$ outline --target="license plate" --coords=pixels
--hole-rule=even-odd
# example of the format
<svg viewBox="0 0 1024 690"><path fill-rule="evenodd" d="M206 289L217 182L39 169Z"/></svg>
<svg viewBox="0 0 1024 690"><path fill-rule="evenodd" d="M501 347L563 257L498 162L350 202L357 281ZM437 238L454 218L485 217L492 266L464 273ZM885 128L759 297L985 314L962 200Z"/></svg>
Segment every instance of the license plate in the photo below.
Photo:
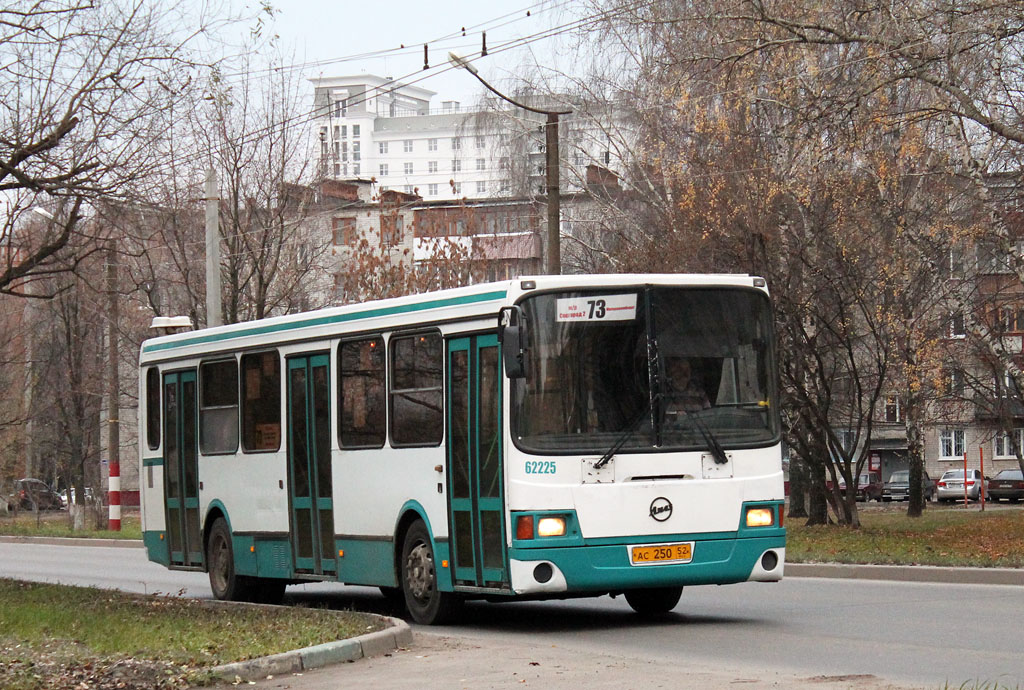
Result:
<svg viewBox="0 0 1024 690"><path fill-rule="evenodd" d="M958 489L963 487L963 484L959 482L950 482L949 485L951 488L955 488Z"/></svg>
<svg viewBox="0 0 1024 690"><path fill-rule="evenodd" d="M635 566L668 564L673 563L687 563L692 560L693 548L693 541L683 543L672 543L629 547L631 564Z"/></svg>

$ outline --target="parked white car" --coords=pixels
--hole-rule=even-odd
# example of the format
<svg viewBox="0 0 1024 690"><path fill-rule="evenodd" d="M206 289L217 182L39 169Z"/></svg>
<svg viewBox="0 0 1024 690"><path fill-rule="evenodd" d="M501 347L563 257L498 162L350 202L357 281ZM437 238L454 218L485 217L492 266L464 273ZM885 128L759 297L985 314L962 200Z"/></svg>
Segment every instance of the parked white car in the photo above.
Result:
<svg viewBox="0 0 1024 690"><path fill-rule="evenodd" d="M937 483L937 499L941 502L963 500L965 495L965 480L963 468L945 471ZM985 483L980 471L974 468L973 470L967 470L966 485L966 494L969 500L979 500Z"/></svg>

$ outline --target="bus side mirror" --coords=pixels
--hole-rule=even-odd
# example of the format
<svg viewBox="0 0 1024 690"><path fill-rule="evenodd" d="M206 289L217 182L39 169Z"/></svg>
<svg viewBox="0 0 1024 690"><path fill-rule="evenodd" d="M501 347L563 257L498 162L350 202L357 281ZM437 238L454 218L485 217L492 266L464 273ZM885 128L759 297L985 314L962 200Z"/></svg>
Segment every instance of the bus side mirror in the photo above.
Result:
<svg viewBox="0 0 1024 690"><path fill-rule="evenodd" d="M525 378L524 350L523 343L525 339L525 323L521 310L518 306L502 307L499 313L499 329L498 338L502 345L502 354L505 372L506 376L511 379Z"/></svg>

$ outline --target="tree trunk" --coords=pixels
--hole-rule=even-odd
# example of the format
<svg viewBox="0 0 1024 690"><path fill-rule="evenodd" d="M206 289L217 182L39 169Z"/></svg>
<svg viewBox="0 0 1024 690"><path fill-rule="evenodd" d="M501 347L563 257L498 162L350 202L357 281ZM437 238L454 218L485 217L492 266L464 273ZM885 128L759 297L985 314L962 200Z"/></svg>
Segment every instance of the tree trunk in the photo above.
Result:
<svg viewBox="0 0 1024 690"><path fill-rule="evenodd" d="M824 466L820 463L815 463L808 468L809 488L808 504L809 516L807 526L828 524L825 476Z"/></svg>
<svg viewBox="0 0 1024 690"><path fill-rule="evenodd" d="M789 508L787 518L805 518L809 517L807 506L808 473L806 464L803 459L796 455L792 455L790 464L789 481Z"/></svg>
<svg viewBox="0 0 1024 690"><path fill-rule="evenodd" d="M924 507L924 496L922 491L923 469L924 464L922 436L920 424L917 415L918 407L916 403L908 402L907 408L906 424L908 451L909 477L909 487L907 517L921 517Z"/></svg>

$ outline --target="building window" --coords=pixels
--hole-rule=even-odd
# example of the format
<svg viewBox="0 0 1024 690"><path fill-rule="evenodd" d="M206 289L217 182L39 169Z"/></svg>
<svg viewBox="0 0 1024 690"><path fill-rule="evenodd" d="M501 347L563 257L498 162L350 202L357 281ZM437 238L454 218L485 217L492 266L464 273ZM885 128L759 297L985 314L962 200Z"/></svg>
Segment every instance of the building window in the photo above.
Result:
<svg viewBox="0 0 1024 690"><path fill-rule="evenodd" d="M341 145L341 160L345 163L348 159L348 142L342 140Z"/></svg>
<svg viewBox="0 0 1024 690"><path fill-rule="evenodd" d="M379 149L380 154L388 154L388 142L383 141L378 143Z"/></svg>
<svg viewBox="0 0 1024 690"><path fill-rule="evenodd" d="M242 355L241 360L243 393L242 398L242 446L244 451L276 451L280 448L281 428L281 390L280 361L277 351Z"/></svg>
<svg viewBox="0 0 1024 690"><path fill-rule="evenodd" d="M947 429L940 432L940 453L942 458L962 458L965 451L965 433L963 429Z"/></svg>
<svg viewBox="0 0 1024 690"><path fill-rule="evenodd" d="M401 242L404 234L404 220L403 216L397 213L391 213L389 214L382 214L380 220L382 246L387 247L393 246Z"/></svg>
<svg viewBox="0 0 1024 690"><path fill-rule="evenodd" d="M451 162L451 168L452 172L457 172L461 171L461 160L457 159L453 159Z"/></svg>
<svg viewBox="0 0 1024 690"><path fill-rule="evenodd" d="M340 99L335 101L335 117L343 117L347 116L347 99Z"/></svg>
<svg viewBox="0 0 1024 690"><path fill-rule="evenodd" d="M405 194L414 194L414 189L413 185L404 185L403 189Z"/></svg>
<svg viewBox="0 0 1024 690"><path fill-rule="evenodd" d="M461 137L451 137L451 146L452 150L461 150Z"/></svg>
<svg viewBox="0 0 1024 690"><path fill-rule="evenodd" d="M353 124L355 125L352 125L352 134L353 138L357 138L360 137L360 130L361 126L357 124Z"/></svg>
<svg viewBox="0 0 1024 690"><path fill-rule="evenodd" d="M486 160L482 158L476 158L476 171L484 171L486 168Z"/></svg>
<svg viewBox="0 0 1024 690"><path fill-rule="evenodd" d="M424 333L411 336L396 337L391 340L391 360L390 421L392 443L396 445L437 445L441 442L443 429L442 380L443 365L441 336L437 333Z"/></svg>
<svg viewBox="0 0 1024 690"><path fill-rule="evenodd" d="M356 217L332 218L333 244L336 246L355 245L356 241Z"/></svg>
<svg viewBox="0 0 1024 690"><path fill-rule="evenodd" d="M950 397L963 397L965 389L965 376L963 370L956 368L943 369L942 378L941 394Z"/></svg>
<svg viewBox="0 0 1024 690"><path fill-rule="evenodd" d="M437 151L438 147L438 139L434 138L430 138L428 141L428 151Z"/></svg>
<svg viewBox="0 0 1024 690"><path fill-rule="evenodd" d="M341 175L341 164L339 163L335 163L334 166L334 176L336 177L340 177Z"/></svg>
<svg viewBox="0 0 1024 690"><path fill-rule="evenodd" d="M360 142L352 142L352 161L361 161L361 146ZM355 173L358 174L358 172Z"/></svg>
<svg viewBox="0 0 1024 690"><path fill-rule="evenodd" d="M341 125L341 132L340 137L342 138L346 138L347 136L347 125Z"/></svg>
<svg viewBox="0 0 1024 690"><path fill-rule="evenodd" d="M999 431L996 435L994 441L994 457L999 458L1012 458L1016 457L1012 441L1016 441L1018 448L1024 448L1024 429L1020 428L1013 430L1012 434L1008 434L1004 431Z"/></svg>
<svg viewBox="0 0 1024 690"><path fill-rule="evenodd" d="M388 164L379 164L379 174L382 178L388 176L388 172L389 168Z"/></svg>
<svg viewBox="0 0 1024 690"><path fill-rule="evenodd" d="M885 403L885 422L894 423L902 422L902 411L899 398L896 396L887 396Z"/></svg>
<svg viewBox="0 0 1024 690"><path fill-rule="evenodd" d="M461 182L453 182L452 185L452 190L454 194L461 194Z"/></svg>
<svg viewBox="0 0 1024 690"><path fill-rule="evenodd" d="M340 126L335 125L333 129L334 139L339 141L340 137Z"/></svg>
<svg viewBox="0 0 1024 690"><path fill-rule="evenodd" d="M436 173L438 170L438 166L437 161L428 161L428 173Z"/></svg>
<svg viewBox="0 0 1024 690"><path fill-rule="evenodd" d="M413 175L413 162L404 162L404 175Z"/></svg>
<svg viewBox="0 0 1024 690"><path fill-rule="evenodd" d="M232 359L201 364L199 373L200 383L200 408L199 412L200 434L199 444L201 452L205 454L216 454L235 453L238 447L238 369L236 360Z"/></svg>
<svg viewBox="0 0 1024 690"><path fill-rule="evenodd" d="M485 148L485 137L478 135L475 138L476 149L481 149Z"/></svg>
<svg viewBox="0 0 1024 690"><path fill-rule="evenodd" d="M384 341L380 336L342 343L339 349L339 441L341 448L378 448L384 445L386 433L385 352Z"/></svg>
<svg viewBox="0 0 1024 690"><path fill-rule="evenodd" d="M611 161L611 156L610 151L605 151L603 154L602 158L605 166L610 165Z"/></svg>
<svg viewBox="0 0 1024 690"><path fill-rule="evenodd" d="M952 338L964 338L966 335L965 320L962 312L950 314L948 322L947 333L947 337Z"/></svg>
<svg viewBox="0 0 1024 690"><path fill-rule="evenodd" d="M353 166L353 175L358 177L360 174L360 166L358 163L354 163ZM358 154L353 154L356 155Z"/></svg>
<svg viewBox="0 0 1024 690"><path fill-rule="evenodd" d="M413 140L403 140L403 153L413 153Z"/></svg>
<svg viewBox="0 0 1024 690"><path fill-rule="evenodd" d="M438 184L434 183L430 183L428 186L428 196L438 196Z"/></svg>
<svg viewBox="0 0 1024 690"><path fill-rule="evenodd" d="M160 402L160 377L157 367L149 367L146 373L146 429L147 445L150 450L156 450L160 445L160 415L161 411Z"/></svg>
<svg viewBox="0 0 1024 690"><path fill-rule="evenodd" d="M476 186L476 191L478 194L482 194L486 193L487 187L487 183L484 181L477 181Z"/></svg>

